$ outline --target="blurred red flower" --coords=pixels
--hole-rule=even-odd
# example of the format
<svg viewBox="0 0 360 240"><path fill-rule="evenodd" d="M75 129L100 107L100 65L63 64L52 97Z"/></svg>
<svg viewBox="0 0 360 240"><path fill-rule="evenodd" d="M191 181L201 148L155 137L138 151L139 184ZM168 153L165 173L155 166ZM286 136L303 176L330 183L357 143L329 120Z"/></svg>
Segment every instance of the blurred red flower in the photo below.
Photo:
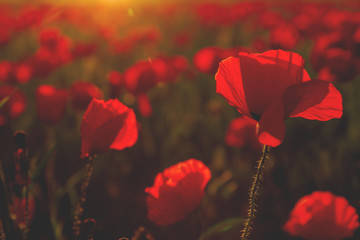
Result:
<svg viewBox="0 0 360 240"><path fill-rule="evenodd" d="M124 83L127 90L135 95L138 93L143 93L147 92L147 91L158 83L157 75L150 61L138 61L137 62L126 70L124 74L125 79Z"/></svg>
<svg viewBox="0 0 360 240"><path fill-rule="evenodd" d="M103 94L101 90L95 85L89 82L86 82L81 81L73 83L70 89L70 93L71 101L73 108L79 111L83 111L86 110L89 104L93 98L95 98L99 99L103 98Z"/></svg>
<svg viewBox="0 0 360 240"><path fill-rule="evenodd" d="M254 120L244 115L232 120L229 125L226 132L225 141L227 145L240 148L245 146L249 146L253 148L254 149L260 149L261 145L258 140L256 136L256 128L257 122Z"/></svg>
<svg viewBox="0 0 360 240"><path fill-rule="evenodd" d="M28 64L24 63L15 63L13 67L13 73L14 81L17 83L24 84L31 80L32 74L32 70L30 66Z"/></svg>
<svg viewBox="0 0 360 240"><path fill-rule="evenodd" d="M151 62L147 61L137 61L135 64L127 69L124 74L124 84L125 88L137 98L140 112L143 116L147 117L152 114L152 109L147 95L146 94L147 91L158 83L161 79L155 69Z"/></svg>
<svg viewBox="0 0 360 240"><path fill-rule="evenodd" d="M28 29L32 27L37 27L41 26L46 17L49 13L51 9L52 8L45 5L41 5L37 6L31 5L26 5L22 7L21 7L20 11L17 15L15 19L15 26L17 31L22 31Z"/></svg>
<svg viewBox="0 0 360 240"><path fill-rule="evenodd" d="M304 68L304 61L302 57L296 53L279 50L272 50L259 54L252 54L240 52L238 57L230 57L220 63L218 71L215 76L217 93L222 95L231 105L236 107L240 113L244 114L258 121L258 138L261 143L267 145L274 147L279 145L283 140L285 133L285 126L284 121L286 117L300 117L315 120L325 121L342 116L342 99L341 95L335 87L329 82L317 80L311 80Z"/></svg>
<svg viewBox="0 0 360 240"><path fill-rule="evenodd" d="M230 49L226 49L214 46L211 46L200 49L193 57L193 62L195 66L200 72L210 74L215 74L219 66L220 62L228 57L232 56L236 56L239 51L238 50Z"/></svg>
<svg viewBox="0 0 360 240"><path fill-rule="evenodd" d="M181 31L177 33L173 36L172 42L172 46L173 44L174 48L184 48L188 46L191 43L192 37L189 33L188 31Z"/></svg>
<svg viewBox="0 0 360 240"><path fill-rule="evenodd" d="M36 95L36 105L38 118L44 123L48 125L55 125L60 122L63 118L65 114L67 105L68 93L68 89L58 89L53 86L49 85L41 85L37 88Z"/></svg>
<svg viewBox="0 0 360 240"><path fill-rule="evenodd" d="M15 197L9 207L10 213L11 213L11 217L16 224L20 229L24 229L26 226L26 199L24 198ZM34 215L36 206L35 204L35 200L33 197L29 196L28 203L28 211L29 220L31 221Z"/></svg>
<svg viewBox="0 0 360 240"><path fill-rule="evenodd" d="M10 84L14 84L18 83L22 84L27 83L30 79L32 75L32 70L29 65L22 63L13 63L5 60L0 62L0 80L1 82L5 82Z"/></svg>
<svg viewBox="0 0 360 240"><path fill-rule="evenodd" d="M153 45L156 44L162 40L162 33L158 27L154 25L150 25L146 26L140 26L129 29L130 30L126 33L128 38L128 39L132 39L130 40L135 43L139 46Z"/></svg>
<svg viewBox="0 0 360 240"><path fill-rule="evenodd" d="M11 62L4 60L6 61L1 61L0 64L0 81L3 82L8 82L8 80L11 74L12 68L12 64Z"/></svg>
<svg viewBox="0 0 360 240"><path fill-rule="evenodd" d="M67 63L73 60L73 58L71 51L71 41L69 38L62 34L60 30L56 28L51 28L49 29L45 29L40 32L38 38L40 46L34 55L27 59L26 63L32 68L33 76L42 78L47 76L51 73L58 67Z"/></svg>
<svg viewBox="0 0 360 240"><path fill-rule="evenodd" d="M110 98L117 98L122 90L124 79L123 75L120 72L116 71L110 71L107 76L108 81L110 86Z"/></svg>
<svg viewBox="0 0 360 240"><path fill-rule="evenodd" d="M306 239L313 240L340 240L346 237L352 236L354 231L359 227L358 215L354 207L350 205L344 197L334 195L330 192L315 191L311 194L303 197L297 202L293 210L291 211L289 219L283 227L285 231L294 236L300 236Z"/></svg>
<svg viewBox="0 0 360 240"><path fill-rule="evenodd" d="M259 10L263 8L262 3L257 1L258 2L236 2L229 4L221 4L214 2L203 2L195 5L195 13L200 23L206 26L212 27L217 26L228 26L240 21L244 21L248 17L255 13Z"/></svg>
<svg viewBox="0 0 360 240"><path fill-rule="evenodd" d="M0 86L0 100L1 102L4 98L9 97L9 98L6 102L0 109L0 126L4 125L5 124L10 120L14 119L18 117L25 111L26 105L26 98L24 94L21 90L15 88L15 87L7 85L2 85L4 86Z"/></svg>
<svg viewBox="0 0 360 240"><path fill-rule="evenodd" d="M74 58L77 58L84 57L88 56L92 54L96 51L98 46L97 47L96 43L88 43L80 42L75 44L72 50L72 54Z"/></svg>
<svg viewBox="0 0 360 240"><path fill-rule="evenodd" d="M183 56L179 55L170 56L166 56L162 55L164 56L159 56L151 60L151 64L156 74L157 83L158 82L162 82L169 83L174 82L177 80L180 73L184 73L187 69L188 67L188 63L187 59Z"/></svg>
<svg viewBox="0 0 360 240"><path fill-rule="evenodd" d="M60 66L57 55L43 48L40 48L34 55L30 57L26 60L26 64L32 69L32 73L34 78L44 78L48 76L59 66Z"/></svg>
<svg viewBox="0 0 360 240"><path fill-rule="evenodd" d="M257 24L262 27L266 29L271 29L275 27L282 22L285 21L283 17L280 13L268 10L267 10L265 11L264 11L260 14L259 15L257 20Z"/></svg>
<svg viewBox="0 0 360 240"><path fill-rule="evenodd" d="M204 189L211 177L211 171L201 161L194 159L190 159L172 166L157 174L153 186L145 189L147 196L146 201L148 209L148 217L150 220L158 225L170 225L182 220L197 207L200 205L204 193Z"/></svg>
<svg viewBox="0 0 360 240"><path fill-rule="evenodd" d="M310 59L314 69L319 73L319 78L329 81L333 81L345 83L351 81L359 74L360 38L360 14L333 9L327 12L323 17L323 24L328 31L324 31L317 35L314 46L312 50Z"/></svg>
<svg viewBox="0 0 360 240"><path fill-rule="evenodd" d="M323 53L323 59L322 63L324 64L322 68L318 70L318 78L321 79L334 82L334 81L339 82L345 83L351 81L357 76L359 72L358 67L356 64L356 59L349 50L345 50L340 48L328 48Z"/></svg>
<svg viewBox="0 0 360 240"><path fill-rule="evenodd" d="M15 24L15 20L11 12L12 12L10 7L7 5L2 4L0 8L0 46L2 46L8 43L11 38L12 34Z"/></svg>
<svg viewBox="0 0 360 240"><path fill-rule="evenodd" d="M168 83L175 82L180 74L186 71L188 67L188 63L187 59L183 56L180 55L168 56L163 55L147 61L142 60L138 61L124 72L124 87L131 93L135 96L138 102L138 107L140 112L142 116L148 117L152 115L152 108L149 99L146 92L159 83ZM112 73L113 81L117 76Z"/></svg>
<svg viewBox="0 0 360 240"><path fill-rule="evenodd" d="M39 39L40 46L44 48L48 49L54 52L60 51L63 50L68 49L71 40L64 36L60 30L56 28L48 28L50 29L45 29L40 32L38 37Z"/></svg>
<svg viewBox="0 0 360 240"><path fill-rule="evenodd" d="M116 99L111 99L107 101L99 100L94 98L90 103L83 117L81 124L81 130L82 145L81 147L82 157L91 155L104 153L111 149L120 150L132 146L136 143L138 136L137 122L133 110L123 104Z"/></svg>
<svg viewBox="0 0 360 240"><path fill-rule="evenodd" d="M150 117L152 114L152 108L149 97L148 98L147 94L143 93L144 94L139 94L136 96L138 104L139 112L140 112L142 116L146 117Z"/></svg>
<svg viewBox="0 0 360 240"><path fill-rule="evenodd" d="M299 34L296 28L292 25L288 23L284 22L280 23L275 27L271 29L270 38L271 49L279 49L290 50L294 48L297 44L299 40Z"/></svg>
<svg viewBox="0 0 360 240"><path fill-rule="evenodd" d="M352 80L356 77L359 72L357 64L358 61L356 56L350 50L337 47L332 47L338 44L335 34L330 34L319 37L317 40L311 54L311 59L313 67L319 74L319 78L324 80L340 82L344 83Z"/></svg>

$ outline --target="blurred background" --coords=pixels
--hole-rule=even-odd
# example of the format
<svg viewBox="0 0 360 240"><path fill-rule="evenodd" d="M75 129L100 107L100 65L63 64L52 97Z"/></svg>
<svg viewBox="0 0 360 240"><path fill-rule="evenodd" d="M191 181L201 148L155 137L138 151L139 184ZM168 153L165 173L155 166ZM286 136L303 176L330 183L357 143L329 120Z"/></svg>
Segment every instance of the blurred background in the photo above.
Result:
<svg viewBox="0 0 360 240"><path fill-rule="evenodd" d="M30 167L30 185L29 196L33 200L29 239L72 239L72 219L86 162L80 158L80 123L87 105L93 97L105 99L117 98L135 111L139 128L139 139L133 147L120 151L111 151L96 157L84 210L84 217L95 219L94 239L111 240L148 232L157 240L196 239L239 239L243 219L246 215L248 206L248 192L261 151L251 124L229 124L241 115L220 96L216 94L214 77L220 61L241 51L262 52L271 49L280 49L297 52L306 59L306 69L311 77L333 82L342 95L344 111L342 118L325 122L312 121L301 119L287 119L286 139L280 146L271 150L258 200L258 210L251 239L302 239L292 237L282 230L292 208L301 197L318 190L330 191L345 198L360 213L360 79L360 5L359 1L248 1L228 1L220 3L205 1L131 1L127 0L81 1L54 1L0 1L0 99L3 99L0 111L0 151L3 183L1 209L15 202L14 198L22 194L18 187L24 185L16 176L16 144L12 136L19 130L26 132ZM156 174L165 168L190 158L200 159L211 169L212 175L200 208L182 221L167 227L159 227L147 219L144 188L152 185ZM49 85L66 93L53 99L44 97L39 89L40 85ZM57 114L53 119L48 120L51 110L40 102L52 102ZM21 227L21 209L12 216ZM360 239L360 229L349 239ZM133 239L147 239L144 235ZM145 62L146 67L138 67Z"/></svg>

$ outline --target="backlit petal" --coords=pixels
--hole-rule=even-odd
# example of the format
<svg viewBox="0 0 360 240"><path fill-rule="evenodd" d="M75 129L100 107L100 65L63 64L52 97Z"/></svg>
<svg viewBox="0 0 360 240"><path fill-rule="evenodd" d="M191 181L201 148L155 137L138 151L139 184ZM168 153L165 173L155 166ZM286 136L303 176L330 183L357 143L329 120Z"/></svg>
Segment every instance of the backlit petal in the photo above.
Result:
<svg viewBox="0 0 360 240"><path fill-rule="evenodd" d="M286 113L291 117L300 117L308 119L316 120L325 121L335 118L341 118L343 110L342 107L342 98L340 92L330 83L325 81L317 80L313 80L308 82L302 83L289 87L285 92L283 98L284 104L286 107Z"/></svg>

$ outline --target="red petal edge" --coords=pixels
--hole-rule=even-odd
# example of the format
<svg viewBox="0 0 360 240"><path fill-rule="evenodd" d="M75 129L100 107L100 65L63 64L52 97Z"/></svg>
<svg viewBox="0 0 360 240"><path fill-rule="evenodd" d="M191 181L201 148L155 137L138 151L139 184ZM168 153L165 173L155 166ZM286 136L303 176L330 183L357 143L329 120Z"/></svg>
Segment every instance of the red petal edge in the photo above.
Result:
<svg viewBox="0 0 360 240"><path fill-rule="evenodd" d="M289 87L285 92L283 96L283 100L285 107L285 111L287 114L287 116L294 117L301 117L306 119L323 121L327 121L334 118L341 118L343 112L342 103L342 97L340 93L334 86L334 85L328 82L319 80L311 80L311 81L298 84Z"/></svg>

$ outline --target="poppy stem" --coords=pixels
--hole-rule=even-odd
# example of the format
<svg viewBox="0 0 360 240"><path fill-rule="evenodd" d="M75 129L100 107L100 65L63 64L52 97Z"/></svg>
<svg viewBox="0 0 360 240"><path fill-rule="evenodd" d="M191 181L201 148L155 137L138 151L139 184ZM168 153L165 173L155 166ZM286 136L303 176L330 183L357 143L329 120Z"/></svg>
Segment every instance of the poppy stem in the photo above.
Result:
<svg viewBox="0 0 360 240"><path fill-rule="evenodd" d="M73 232L76 238L78 238L80 234L81 226L82 221L81 220L84 210L83 206L86 200L86 197L87 191L93 171L93 158L94 157L90 156L85 159L89 161L88 162L86 166L86 172L81 184L80 194L79 199L77 203L73 220Z"/></svg>
<svg viewBox="0 0 360 240"><path fill-rule="evenodd" d="M0 240L6 240L6 237L4 231L3 222L1 218L0 219Z"/></svg>
<svg viewBox="0 0 360 240"><path fill-rule="evenodd" d="M253 222L256 204L255 201L258 194L258 191L259 185L262 179L264 165L269 153L270 147L264 144L262 152L262 156L260 160L258 162L257 172L254 178L254 180L251 187L249 197L249 206L247 219L245 221L244 225L244 229L242 230L242 234L241 238L242 240L246 240L248 238L250 230L251 230L251 226Z"/></svg>
<svg viewBox="0 0 360 240"><path fill-rule="evenodd" d="M30 221L29 217L30 219L29 212L29 187L28 183L26 183L25 188L25 225L24 236L25 240L27 239L27 235L28 235L30 229L29 226Z"/></svg>

